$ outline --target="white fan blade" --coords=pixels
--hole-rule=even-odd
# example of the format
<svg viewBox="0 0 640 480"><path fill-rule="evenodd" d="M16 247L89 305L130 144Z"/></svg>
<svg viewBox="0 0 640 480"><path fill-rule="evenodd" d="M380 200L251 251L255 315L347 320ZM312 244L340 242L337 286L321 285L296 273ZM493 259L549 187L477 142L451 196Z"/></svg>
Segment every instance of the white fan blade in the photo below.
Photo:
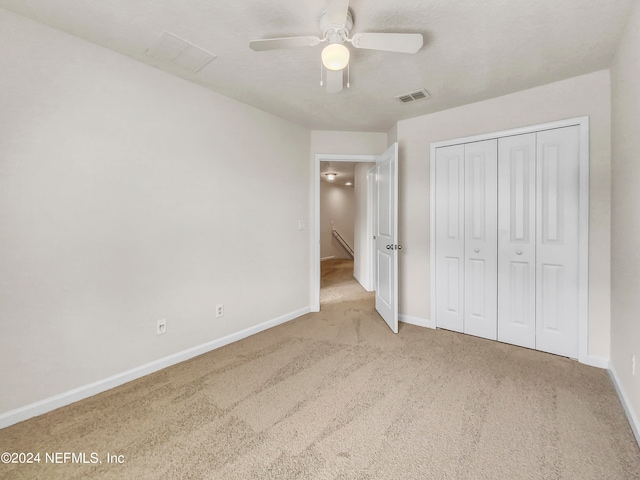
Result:
<svg viewBox="0 0 640 480"><path fill-rule="evenodd" d="M369 49L405 53L416 53L423 45L423 34L384 33L359 33L354 35L351 41L355 48Z"/></svg>
<svg viewBox="0 0 640 480"><path fill-rule="evenodd" d="M343 90L344 70L335 71L326 69L326 89L327 93L337 93Z"/></svg>
<svg viewBox="0 0 640 480"><path fill-rule="evenodd" d="M348 13L349 4L349 0L327 0L326 9L329 21L332 25L343 26L346 24Z"/></svg>
<svg viewBox="0 0 640 480"><path fill-rule="evenodd" d="M249 45L252 50L257 51L262 51L278 49L312 46L318 45L322 41L320 38L313 36L307 36L303 37L291 37L256 40L251 41Z"/></svg>

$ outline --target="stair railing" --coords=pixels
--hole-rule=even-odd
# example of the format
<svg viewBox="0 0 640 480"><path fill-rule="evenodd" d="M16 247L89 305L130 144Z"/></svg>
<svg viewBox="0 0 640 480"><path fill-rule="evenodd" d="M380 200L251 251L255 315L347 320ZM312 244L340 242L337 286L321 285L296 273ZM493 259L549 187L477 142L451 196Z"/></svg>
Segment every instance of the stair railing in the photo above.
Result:
<svg viewBox="0 0 640 480"><path fill-rule="evenodd" d="M344 248L350 255L353 259L354 257L354 251L350 245L349 245L335 228L332 228L332 232L333 236L337 239Z"/></svg>

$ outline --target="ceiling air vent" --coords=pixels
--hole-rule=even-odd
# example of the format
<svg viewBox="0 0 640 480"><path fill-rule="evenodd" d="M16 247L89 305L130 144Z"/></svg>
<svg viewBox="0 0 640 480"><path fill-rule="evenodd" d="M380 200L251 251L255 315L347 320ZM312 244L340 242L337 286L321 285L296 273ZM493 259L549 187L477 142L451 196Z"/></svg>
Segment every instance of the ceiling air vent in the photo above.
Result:
<svg viewBox="0 0 640 480"><path fill-rule="evenodd" d="M164 32L156 44L148 49L147 54L157 59L167 63L171 63L185 70L197 73L213 60L217 57L216 56L168 32Z"/></svg>
<svg viewBox="0 0 640 480"><path fill-rule="evenodd" d="M431 95L424 89L423 89L394 97L403 103L407 103L412 102L418 100L431 98Z"/></svg>

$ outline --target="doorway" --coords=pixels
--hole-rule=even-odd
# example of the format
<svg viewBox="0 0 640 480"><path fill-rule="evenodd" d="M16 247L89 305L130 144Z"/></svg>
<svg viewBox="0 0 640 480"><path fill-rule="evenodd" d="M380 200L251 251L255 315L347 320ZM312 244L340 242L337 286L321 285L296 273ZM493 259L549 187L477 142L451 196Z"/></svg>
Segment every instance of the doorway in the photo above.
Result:
<svg viewBox="0 0 640 480"><path fill-rule="evenodd" d="M315 159L314 172L315 181L314 211L314 221L315 231L314 246L313 290L312 311L320 311L320 293L321 263L322 253L321 246L323 227L321 224L321 196L320 192L322 179L321 178L325 172L323 166L329 163L337 170L344 171L343 165L351 165L374 163L377 157L374 155L349 155L327 154L317 154ZM369 223L369 219L367 219L367 224Z"/></svg>
<svg viewBox="0 0 640 480"><path fill-rule="evenodd" d="M395 142L382 155L358 155L316 154L314 168L314 215L313 266L311 311L320 311L320 283L321 278L320 257L320 170L321 162L352 162L356 163L365 162L375 163L375 193L373 226L369 226L374 235L368 235L372 245L371 250L375 255L374 272L375 307L394 333L398 332L397 258L400 248L397 237L397 201L398 191L397 180L398 158L398 146Z"/></svg>
<svg viewBox="0 0 640 480"><path fill-rule="evenodd" d="M321 262L324 268L329 260L345 259L351 262L353 278L368 292L374 291L371 265L373 256L372 251L371 209L374 199L368 195L375 183L367 172L376 164L365 162L324 162L320 163L320 238Z"/></svg>

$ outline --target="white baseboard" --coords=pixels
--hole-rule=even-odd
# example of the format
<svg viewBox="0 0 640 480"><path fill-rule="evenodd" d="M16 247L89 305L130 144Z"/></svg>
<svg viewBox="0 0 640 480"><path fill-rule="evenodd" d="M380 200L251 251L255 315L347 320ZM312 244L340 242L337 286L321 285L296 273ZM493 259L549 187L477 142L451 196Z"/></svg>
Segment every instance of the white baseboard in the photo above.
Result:
<svg viewBox="0 0 640 480"><path fill-rule="evenodd" d="M415 317L407 315L400 314L398 317L399 321L405 323L414 325L422 327L435 329L435 327L431 321L431 320L418 317Z"/></svg>
<svg viewBox="0 0 640 480"><path fill-rule="evenodd" d="M631 403L626 394L614 367L611 364L608 370L609 375L620 400L639 447L640 445L640 423Z"/></svg>
<svg viewBox="0 0 640 480"><path fill-rule="evenodd" d="M7 412L0 415L0 429L84 399L155 372L243 339L311 312L310 306L301 309L229 335L162 358L106 378L45 399Z"/></svg>
<svg viewBox="0 0 640 480"><path fill-rule="evenodd" d="M579 359L579 362L586 365L600 368L605 369L609 369L610 365L610 362L608 358L593 355L589 355L584 358Z"/></svg>

